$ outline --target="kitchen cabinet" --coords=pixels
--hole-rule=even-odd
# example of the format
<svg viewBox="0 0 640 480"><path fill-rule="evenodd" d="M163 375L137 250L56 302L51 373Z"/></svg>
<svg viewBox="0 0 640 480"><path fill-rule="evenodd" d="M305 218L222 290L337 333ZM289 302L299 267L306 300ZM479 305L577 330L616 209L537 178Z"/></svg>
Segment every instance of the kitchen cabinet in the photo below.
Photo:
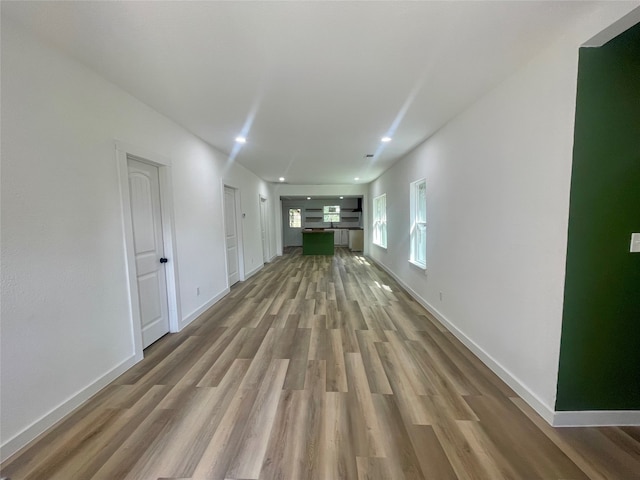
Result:
<svg viewBox="0 0 640 480"><path fill-rule="evenodd" d="M348 230L348 246L351 251L359 251L359 252L363 251L364 239L363 230Z"/></svg>
<svg viewBox="0 0 640 480"><path fill-rule="evenodd" d="M349 230L347 229L342 229L341 232L341 240L340 245L347 246L348 246L349 240Z"/></svg>
<svg viewBox="0 0 640 480"><path fill-rule="evenodd" d="M302 232L303 240L303 255L334 255L334 245L332 241L332 236L330 231L305 231Z"/></svg>
<svg viewBox="0 0 640 480"><path fill-rule="evenodd" d="M333 230L334 234L334 245L337 246L348 246L349 240L349 230L345 229L335 229Z"/></svg>

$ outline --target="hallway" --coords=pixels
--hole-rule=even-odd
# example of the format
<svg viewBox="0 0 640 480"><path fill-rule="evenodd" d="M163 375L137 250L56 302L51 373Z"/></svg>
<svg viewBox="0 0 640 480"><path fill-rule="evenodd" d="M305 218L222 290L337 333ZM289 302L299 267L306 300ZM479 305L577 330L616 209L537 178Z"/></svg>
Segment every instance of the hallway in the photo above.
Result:
<svg viewBox="0 0 640 480"><path fill-rule="evenodd" d="M165 336L145 351L145 358L39 440L2 465L2 475L15 479L140 479L422 479L574 479L640 479L640 427L553 429L378 267L365 258L338 247L335 257L302 256L297 248L274 261L250 279L233 287L231 293L181 332Z"/></svg>

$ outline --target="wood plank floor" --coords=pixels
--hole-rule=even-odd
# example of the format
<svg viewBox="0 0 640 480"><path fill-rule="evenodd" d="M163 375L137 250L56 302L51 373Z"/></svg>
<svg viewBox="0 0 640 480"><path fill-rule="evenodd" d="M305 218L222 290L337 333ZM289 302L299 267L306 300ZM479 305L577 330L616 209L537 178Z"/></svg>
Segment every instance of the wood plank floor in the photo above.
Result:
<svg viewBox="0 0 640 480"><path fill-rule="evenodd" d="M1 466L2 475L13 480L138 479L321 479L325 480L402 479L627 480L640 479L640 428L551 428L389 277L365 258L340 248L334 257L302 256L298 249L278 259L248 281L232 288L231 293L180 333L166 336L145 351L145 359L27 448Z"/></svg>

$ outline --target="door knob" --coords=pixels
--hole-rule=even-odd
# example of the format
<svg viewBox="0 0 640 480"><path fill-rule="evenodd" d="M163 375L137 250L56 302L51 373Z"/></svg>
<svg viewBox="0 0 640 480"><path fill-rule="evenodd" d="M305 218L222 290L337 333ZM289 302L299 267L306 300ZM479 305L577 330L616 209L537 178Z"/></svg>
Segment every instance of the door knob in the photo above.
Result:
<svg viewBox="0 0 640 480"><path fill-rule="evenodd" d="M168 261L168 259L163 257L161 258L160 259L160 263L167 263Z"/></svg>

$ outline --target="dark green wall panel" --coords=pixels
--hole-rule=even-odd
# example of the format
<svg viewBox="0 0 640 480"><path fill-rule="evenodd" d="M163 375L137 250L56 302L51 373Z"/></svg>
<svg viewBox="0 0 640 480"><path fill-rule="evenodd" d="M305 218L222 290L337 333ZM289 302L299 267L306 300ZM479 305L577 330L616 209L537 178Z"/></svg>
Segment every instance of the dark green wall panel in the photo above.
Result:
<svg viewBox="0 0 640 480"><path fill-rule="evenodd" d="M580 50L571 190L564 304L556 410L640 410L640 253L629 253L631 232L640 232L640 23L601 48L584 48Z"/></svg>

